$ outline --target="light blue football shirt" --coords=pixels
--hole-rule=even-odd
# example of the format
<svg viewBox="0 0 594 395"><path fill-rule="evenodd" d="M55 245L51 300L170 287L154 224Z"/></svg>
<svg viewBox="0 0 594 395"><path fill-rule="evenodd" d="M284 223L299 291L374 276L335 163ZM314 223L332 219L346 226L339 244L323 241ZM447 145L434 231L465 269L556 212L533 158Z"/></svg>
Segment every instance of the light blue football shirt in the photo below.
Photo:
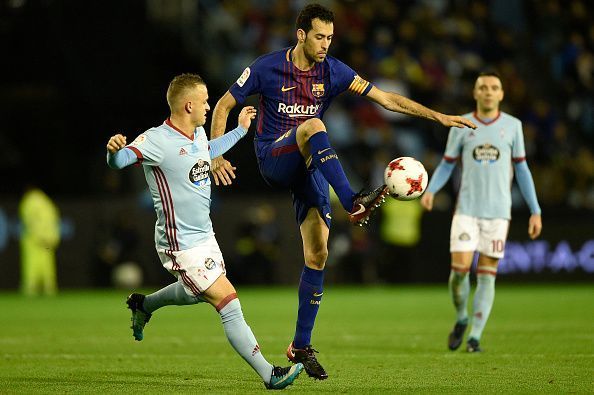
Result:
<svg viewBox="0 0 594 395"><path fill-rule="evenodd" d="M477 129L454 127L450 129L444 157L445 161L452 162L461 157L462 169L462 177L456 207L456 213L482 218L498 218L511 219L511 184L513 177L512 161L516 162L525 161L525 149L521 120L501 111L497 117L488 122L484 122L477 117L475 112L462 115L477 125Z"/></svg>
<svg viewBox="0 0 594 395"><path fill-rule="evenodd" d="M168 119L162 125L152 128L141 134L130 144L125 147L135 152L138 162L142 164L153 201L157 217L155 229L155 241L157 249L184 250L194 247L214 234L210 217L211 191L210 166L212 154L209 150L209 142L203 127L196 127L192 140L173 125ZM244 129L238 128L211 142L218 142L216 156L221 155L246 133ZM231 140L235 131L236 136Z"/></svg>

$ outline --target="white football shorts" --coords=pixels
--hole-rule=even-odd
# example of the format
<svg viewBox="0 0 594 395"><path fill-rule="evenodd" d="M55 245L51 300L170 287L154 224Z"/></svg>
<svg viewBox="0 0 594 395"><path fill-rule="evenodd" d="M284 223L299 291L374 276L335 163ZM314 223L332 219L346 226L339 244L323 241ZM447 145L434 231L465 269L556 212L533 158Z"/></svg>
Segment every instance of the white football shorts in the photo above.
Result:
<svg viewBox="0 0 594 395"><path fill-rule="evenodd" d="M181 282L185 290L189 295L198 296L208 289L221 275L226 274L223 257L214 235L198 246L186 250L176 251L161 249L157 250L160 259L164 267Z"/></svg>
<svg viewBox="0 0 594 395"><path fill-rule="evenodd" d="M509 220L500 218L488 219L481 218L458 214L454 214L452 221L450 236L450 252L456 252L477 251L486 256L499 259L504 258L504 252L509 226Z"/></svg>

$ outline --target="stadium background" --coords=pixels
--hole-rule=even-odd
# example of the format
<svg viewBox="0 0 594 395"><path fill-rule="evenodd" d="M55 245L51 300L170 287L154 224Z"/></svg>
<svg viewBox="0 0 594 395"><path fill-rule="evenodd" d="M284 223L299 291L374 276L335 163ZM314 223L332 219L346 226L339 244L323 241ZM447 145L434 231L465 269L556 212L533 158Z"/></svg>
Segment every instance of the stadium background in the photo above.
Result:
<svg viewBox="0 0 594 395"><path fill-rule="evenodd" d="M143 267L145 285L160 285L171 280L160 266L153 245L154 214L147 199L142 171L138 167L116 172L105 165L105 142L115 131L125 133L129 139L164 120L168 113L163 94L173 74L196 71L207 80L212 106L247 65L263 53L293 44L295 15L305 2L162 0L99 2L2 0L0 4L0 35L5 55L0 92L2 123L0 135L0 288L18 287L18 201L26 184L39 184L56 202L61 210L63 240L58 250L58 276L60 287L109 286L111 268L131 260ZM528 158L543 211L544 231L540 241L528 242L526 232L528 212L514 185L514 212L506 259L502 264L498 281L565 281L594 279L594 28L592 6L588 1L377 1L320 1L336 11L335 36L330 52L370 81L446 113L467 113L475 107L470 94L477 71L493 67L501 73L506 94L502 109L523 120ZM328 274L329 282L445 282L449 271L448 235L455 190L450 184L439 196L437 211L423 215L415 202L382 213L367 232L349 227L336 209ZM239 169L233 188L213 188L213 222L234 283L294 283L301 266L300 242L287 193L276 194L260 180L249 137L227 156ZM408 155L422 159L430 173L440 160L448 130L429 122L387 113L365 100L342 95L325 117L332 139L356 188L377 184L386 163L393 157ZM398 222L398 229L418 231L418 241L411 244L389 244L381 225Z"/></svg>

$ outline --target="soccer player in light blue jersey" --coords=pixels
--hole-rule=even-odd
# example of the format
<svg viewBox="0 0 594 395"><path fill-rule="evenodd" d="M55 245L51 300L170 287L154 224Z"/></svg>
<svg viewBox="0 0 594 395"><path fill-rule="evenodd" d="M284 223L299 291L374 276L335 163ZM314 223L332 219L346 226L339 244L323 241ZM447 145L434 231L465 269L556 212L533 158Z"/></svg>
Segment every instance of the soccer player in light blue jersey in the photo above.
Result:
<svg viewBox="0 0 594 395"><path fill-rule="evenodd" d="M451 127L444 156L436 169L421 200L421 204L429 211L433 208L434 195L444 186L450 177L458 159L462 165L462 178L455 211L452 221L450 236L451 268L449 287L456 313L456 323L448 338L448 347L452 350L458 350L469 322L466 304L470 293L469 274L475 251L479 253L477 272L477 285L472 308L472 320L466 348L468 352L481 352L480 339L494 301L495 281L499 259L503 258L511 214L511 182L514 173L522 194L529 207L531 214L528 225L528 235L533 240L540 235L542 227L541 214L531 173L526 162L524 140L521 121L514 117L499 110L499 105L504 95L500 78L496 73L481 73L476 80L473 93L477 104L475 112L463 115L478 125L478 129Z"/></svg>
<svg viewBox="0 0 594 395"><path fill-rule="evenodd" d="M292 384L303 368L302 363L283 368L271 365L262 355L259 344L245 321L236 291L226 276L223 257L215 238L210 217L211 190L210 171L211 159L224 153L245 135L256 113L255 107L245 106L239 115L237 128L216 139L208 141L203 127L209 110L207 86L197 74L181 74L172 80L167 91L167 100L172 114L164 123L141 134L130 144L126 146L126 137L120 134L112 136L107 145L107 161L110 167L120 169L133 164L142 164L157 216L155 228L155 240L157 252L164 267L177 278L176 282L150 295L134 293L128 297L127 303L132 312L132 328L134 338L139 341L143 339L144 327L156 310L168 305L187 305L208 301L220 315L226 336L232 346L260 376L268 389L280 389Z"/></svg>
<svg viewBox="0 0 594 395"><path fill-rule="evenodd" d="M258 93L260 101L254 144L261 174L269 185L291 191L297 221L300 227L305 261L298 292L299 301L295 334L286 353L291 361L304 363L307 374L317 379L326 379L328 375L317 359L311 344L311 336L323 293L324 268L328 255L328 242L331 220L329 184L336 193L351 222L358 225L366 224L372 211L381 204L388 191L384 184L370 192L355 193L352 189L336 153L332 147L322 117L334 98L345 91L362 96L391 111L417 116L438 122L445 126L476 127L471 121L461 117L442 114L395 93L383 91L361 77L347 65L327 53L334 36L334 14L319 4L309 4L301 10L296 23L297 45L261 56L249 66L216 105L211 128L211 138L223 135L229 111L250 96ZM229 185L235 176L232 165L221 157L213 161L213 175L216 184Z"/></svg>

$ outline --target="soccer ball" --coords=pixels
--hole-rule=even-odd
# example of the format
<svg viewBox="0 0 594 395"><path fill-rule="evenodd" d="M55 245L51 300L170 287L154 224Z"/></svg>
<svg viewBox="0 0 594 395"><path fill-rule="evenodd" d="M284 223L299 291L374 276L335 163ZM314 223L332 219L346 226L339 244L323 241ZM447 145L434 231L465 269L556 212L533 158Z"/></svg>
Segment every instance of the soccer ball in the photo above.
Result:
<svg viewBox="0 0 594 395"><path fill-rule="evenodd" d="M385 184L388 186L391 196L398 200L412 200L421 196L425 190L428 182L428 175L422 163L411 157L400 157L391 161L386 168L384 174Z"/></svg>

